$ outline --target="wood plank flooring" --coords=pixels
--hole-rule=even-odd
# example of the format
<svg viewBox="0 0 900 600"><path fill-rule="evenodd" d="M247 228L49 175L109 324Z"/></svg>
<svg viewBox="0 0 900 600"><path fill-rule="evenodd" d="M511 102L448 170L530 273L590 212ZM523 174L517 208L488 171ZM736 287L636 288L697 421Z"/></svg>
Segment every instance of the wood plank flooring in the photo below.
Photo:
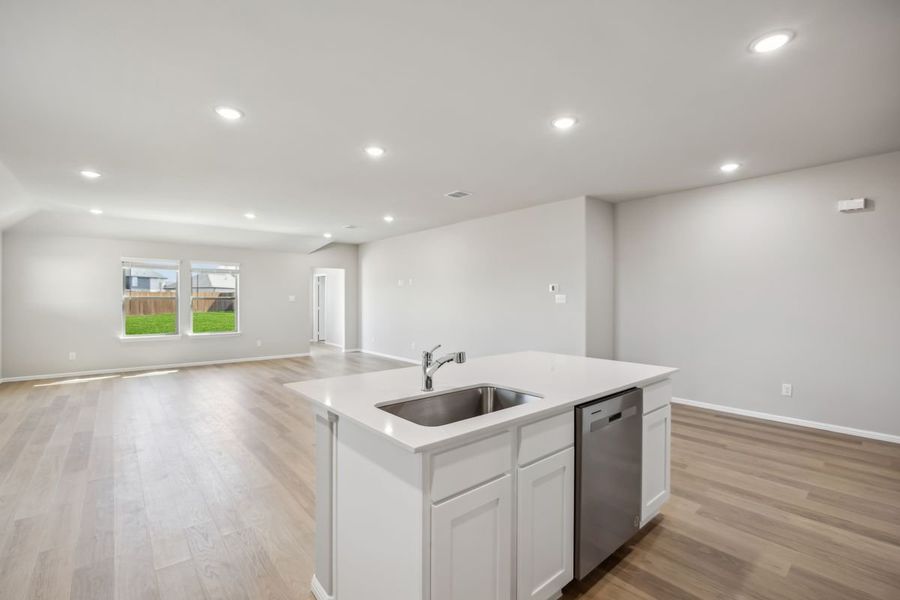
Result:
<svg viewBox="0 0 900 600"><path fill-rule="evenodd" d="M280 384L285 382L405 366L400 363L368 355L317 349L313 357L57 381L0 384L0 598L5 599L308 599L314 548L313 422L306 406ZM655 523L603 565L589 581L569 585L564 598L568 599L900 599L900 446L879 443L675 406L673 412L673 498Z"/></svg>

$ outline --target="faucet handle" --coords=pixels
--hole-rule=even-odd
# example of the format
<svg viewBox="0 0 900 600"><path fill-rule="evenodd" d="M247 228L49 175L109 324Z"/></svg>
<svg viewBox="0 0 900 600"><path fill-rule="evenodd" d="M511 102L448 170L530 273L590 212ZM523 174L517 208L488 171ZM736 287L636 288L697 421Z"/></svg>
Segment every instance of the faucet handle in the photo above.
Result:
<svg viewBox="0 0 900 600"><path fill-rule="evenodd" d="M425 354L432 354L442 346L442 344L437 344L439 345L434 346L431 350L425 351Z"/></svg>

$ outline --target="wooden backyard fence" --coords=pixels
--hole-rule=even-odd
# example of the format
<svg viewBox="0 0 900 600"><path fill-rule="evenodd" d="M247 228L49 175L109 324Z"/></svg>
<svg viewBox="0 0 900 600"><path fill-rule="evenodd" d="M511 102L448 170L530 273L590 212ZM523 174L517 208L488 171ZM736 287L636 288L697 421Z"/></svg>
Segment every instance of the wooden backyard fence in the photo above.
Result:
<svg viewBox="0 0 900 600"><path fill-rule="evenodd" d="M125 312L127 316L173 313L177 312L177 298L174 291L162 291L158 292L127 290L125 294ZM200 292L192 297L192 312L233 312L235 305L234 293L225 292Z"/></svg>

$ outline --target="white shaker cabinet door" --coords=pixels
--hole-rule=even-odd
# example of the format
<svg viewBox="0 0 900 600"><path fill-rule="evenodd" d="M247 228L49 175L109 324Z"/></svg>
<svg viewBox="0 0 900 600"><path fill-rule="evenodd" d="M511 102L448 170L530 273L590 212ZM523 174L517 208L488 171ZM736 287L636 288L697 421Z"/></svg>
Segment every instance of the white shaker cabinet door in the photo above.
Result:
<svg viewBox="0 0 900 600"><path fill-rule="evenodd" d="M511 477L507 475L432 507L431 600L510 600L512 583L511 556L512 552L511 511Z"/></svg>
<svg viewBox="0 0 900 600"><path fill-rule="evenodd" d="M671 434L671 407L667 405L643 416L642 496L642 506L641 517L642 525L655 516L670 496L670 456Z"/></svg>
<svg viewBox="0 0 900 600"><path fill-rule="evenodd" d="M518 489L517 600L547 600L554 597L573 577L574 527L574 448L570 448L518 470Z"/></svg>

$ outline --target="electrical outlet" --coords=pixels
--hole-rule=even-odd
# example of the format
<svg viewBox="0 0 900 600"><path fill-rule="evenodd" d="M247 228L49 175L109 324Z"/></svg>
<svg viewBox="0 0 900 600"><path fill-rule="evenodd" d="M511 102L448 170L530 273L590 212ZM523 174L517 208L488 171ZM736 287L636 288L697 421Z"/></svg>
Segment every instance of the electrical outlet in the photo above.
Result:
<svg viewBox="0 0 900 600"><path fill-rule="evenodd" d="M415 343L414 341L410 343L410 349L412 350L416 350L416 341Z"/></svg>
<svg viewBox="0 0 900 600"><path fill-rule="evenodd" d="M296 296L294 295L289 295L288 297L288 301L291 302L295 302L296 300Z"/></svg>
<svg viewBox="0 0 900 600"><path fill-rule="evenodd" d="M256 341L256 345L257 347L261 347L262 345L262 341L261 339L257 339Z"/></svg>
<svg viewBox="0 0 900 600"><path fill-rule="evenodd" d="M783 383L782 386L781 391L781 395L787 397L791 397L792 395L792 384L787 383Z"/></svg>
<svg viewBox="0 0 900 600"><path fill-rule="evenodd" d="M72 361L76 360L76 352L72 351L73 352L69 352L68 357L69 360Z"/></svg>
<svg viewBox="0 0 900 600"><path fill-rule="evenodd" d="M565 304L567 301L567 296L564 294L556 294L555 297L555 303L558 304Z"/></svg>

